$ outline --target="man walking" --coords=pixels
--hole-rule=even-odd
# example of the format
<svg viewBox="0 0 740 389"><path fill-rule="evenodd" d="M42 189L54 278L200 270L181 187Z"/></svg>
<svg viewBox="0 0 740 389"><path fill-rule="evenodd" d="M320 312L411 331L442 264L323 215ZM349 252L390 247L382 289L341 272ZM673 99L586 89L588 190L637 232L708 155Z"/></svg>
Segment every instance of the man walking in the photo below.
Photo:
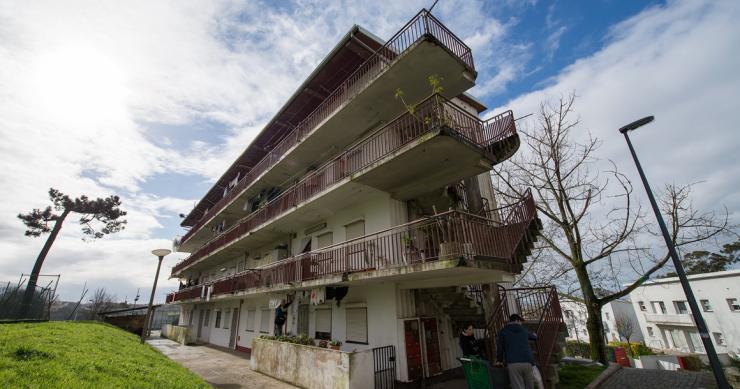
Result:
<svg viewBox="0 0 740 389"><path fill-rule="evenodd" d="M533 365L535 363L532 352L529 346L529 340L536 340L536 335L531 333L522 324L522 319L517 313L510 316L509 322L498 334L496 351L497 355L497 364L506 361L510 384L513 389L534 389Z"/></svg>
<svg viewBox="0 0 740 389"><path fill-rule="evenodd" d="M287 301L283 299L275 310L274 325L274 335L279 336L284 334L283 328L286 322L287 314L286 310L291 304L293 300Z"/></svg>

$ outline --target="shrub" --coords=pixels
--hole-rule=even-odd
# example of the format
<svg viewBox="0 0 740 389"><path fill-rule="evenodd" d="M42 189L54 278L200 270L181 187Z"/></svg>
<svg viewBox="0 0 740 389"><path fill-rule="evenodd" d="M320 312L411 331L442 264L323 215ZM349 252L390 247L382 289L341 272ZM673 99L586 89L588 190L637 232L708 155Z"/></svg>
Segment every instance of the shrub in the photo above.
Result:
<svg viewBox="0 0 740 389"><path fill-rule="evenodd" d="M566 341L565 348L564 352L565 356L572 357L579 357L586 358L590 357L590 347L589 343L582 342L576 341Z"/></svg>
<svg viewBox="0 0 740 389"><path fill-rule="evenodd" d="M650 348L641 343L634 343L630 342L629 347L631 348L632 354L630 354L636 356L645 355L655 355L655 352ZM609 342L608 345L612 347L621 347L625 349L629 353L627 342Z"/></svg>
<svg viewBox="0 0 740 389"><path fill-rule="evenodd" d="M684 369L690 371L700 371L708 368L698 356L691 355L682 357L684 365Z"/></svg>

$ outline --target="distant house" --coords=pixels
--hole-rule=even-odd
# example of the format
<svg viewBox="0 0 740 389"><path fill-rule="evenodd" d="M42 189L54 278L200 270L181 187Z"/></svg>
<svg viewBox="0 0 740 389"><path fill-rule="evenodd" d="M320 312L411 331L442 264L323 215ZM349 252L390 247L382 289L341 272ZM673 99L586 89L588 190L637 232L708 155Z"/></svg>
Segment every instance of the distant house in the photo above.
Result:
<svg viewBox="0 0 740 389"><path fill-rule="evenodd" d="M623 315L632 321L634 329L629 342L639 342L643 341L643 336L641 332L637 316L632 306L631 302L625 299L621 299L613 301L602 307L602 317L604 328L604 338L606 342L626 341L627 340L618 334L616 319L619 315ZM565 323L568 329L568 335L567 340L584 342L588 343L590 340L586 325L587 313L583 301L561 297L560 302Z"/></svg>
<svg viewBox="0 0 740 389"><path fill-rule="evenodd" d="M684 352L706 353L694 321L683 290L677 276L649 281L631 293L630 298L637 315L647 345L654 348ZM718 353L740 353L740 270L724 271L687 276L708 328L710 337Z"/></svg>

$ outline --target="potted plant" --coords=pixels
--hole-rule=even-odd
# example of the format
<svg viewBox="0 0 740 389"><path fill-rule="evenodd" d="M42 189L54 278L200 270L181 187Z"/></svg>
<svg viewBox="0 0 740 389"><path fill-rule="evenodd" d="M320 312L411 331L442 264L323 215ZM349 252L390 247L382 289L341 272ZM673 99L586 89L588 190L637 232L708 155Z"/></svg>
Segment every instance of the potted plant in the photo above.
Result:
<svg viewBox="0 0 740 389"><path fill-rule="evenodd" d="M402 241L405 249L403 255L404 262L408 263L417 262L420 258L419 251L416 246L415 237L409 234L402 237Z"/></svg>
<svg viewBox="0 0 740 389"><path fill-rule="evenodd" d="M333 350L339 350L342 344L342 342L337 340L331 340L329 343L330 348Z"/></svg>
<svg viewBox="0 0 740 389"><path fill-rule="evenodd" d="M326 340L320 340L318 344L318 347L323 348L328 348L328 341Z"/></svg>

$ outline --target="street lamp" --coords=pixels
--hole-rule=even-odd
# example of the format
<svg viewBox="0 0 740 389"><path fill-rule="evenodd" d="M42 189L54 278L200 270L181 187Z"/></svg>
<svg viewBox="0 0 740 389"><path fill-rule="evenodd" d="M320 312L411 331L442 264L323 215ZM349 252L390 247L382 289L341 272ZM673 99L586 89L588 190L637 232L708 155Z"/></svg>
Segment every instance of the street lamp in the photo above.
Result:
<svg viewBox="0 0 740 389"><path fill-rule="evenodd" d="M719 360L712 342L706 325L677 253L659 209L650 187L636 154L628 135L628 132L636 129L653 121L655 116L647 116L622 127L618 131L623 134L627 143L657 220L674 265L677 274L687 299L695 322L712 368L715 378L720 389L729 389L730 387L725 377Z"/></svg>
<svg viewBox="0 0 740 389"><path fill-rule="evenodd" d="M171 250L167 249L156 249L152 251L152 254L158 257L158 264L149 303L141 336L141 343L143 344L147 335L149 328L152 310L153 302L157 284L159 274L162 261L165 256L171 253Z"/></svg>

